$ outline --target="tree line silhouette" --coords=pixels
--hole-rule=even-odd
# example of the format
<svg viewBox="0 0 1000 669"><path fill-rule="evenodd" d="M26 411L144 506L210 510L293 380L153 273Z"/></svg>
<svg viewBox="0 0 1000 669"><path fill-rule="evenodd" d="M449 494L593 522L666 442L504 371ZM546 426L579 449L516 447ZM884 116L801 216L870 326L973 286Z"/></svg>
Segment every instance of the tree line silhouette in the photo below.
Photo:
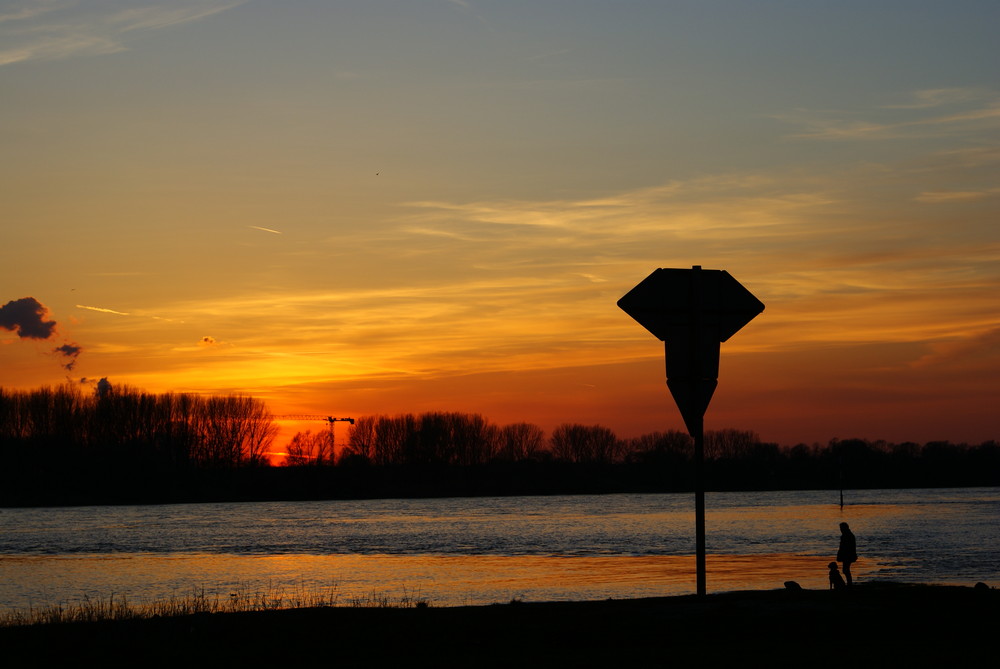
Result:
<svg viewBox="0 0 1000 669"><path fill-rule="evenodd" d="M277 432L274 417L263 402L245 395L154 394L102 381L91 395L72 385L26 391L0 390L0 504L110 503L208 500L684 491L693 489L693 442L687 433L670 430L622 440L603 425L561 424L548 434L532 423L495 424L480 415L454 412L364 416L355 420L343 444L335 444L333 430L297 432L284 447L284 467L268 467ZM785 447L762 441L753 430L725 429L705 432L706 484L714 490L813 489L1000 485L1000 447L994 440L975 445L932 442L921 444L850 439Z"/></svg>
<svg viewBox="0 0 1000 669"><path fill-rule="evenodd" d="M203 476L198 473L259 469L267 463L266 454L277 432L271 413L261 401L245 395L205 396L190 394L153 394L126 386L113 386L102 379L93 394L86 394L73 384L18 392L0 388L0 504L15 505L177 501L202 496L215 476Z"/></svg>
<svg viewBox="0 0 1000 669"><path fill-rule="evenodd" d="M38 458L70 461L97 459L106 461L137 460L150 466L187 467L221 467L256 466L266 463L265 452L277 434L272 415L261 401L245 395L205 396L190 394L152 394L128 387L101 384L93 395L85 395L77 387L69 385L23 392L0 390L0 441L4 444L7 461L21 462Z"/></svg>

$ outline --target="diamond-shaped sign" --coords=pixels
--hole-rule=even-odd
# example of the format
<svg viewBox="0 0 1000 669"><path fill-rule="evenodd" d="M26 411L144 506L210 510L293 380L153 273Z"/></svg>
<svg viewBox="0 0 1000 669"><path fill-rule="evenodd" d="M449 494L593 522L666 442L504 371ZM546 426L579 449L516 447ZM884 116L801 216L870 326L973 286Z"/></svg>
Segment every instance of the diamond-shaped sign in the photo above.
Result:
<svg viewBox="0 0 1000 669"><path fill-rule="evenodd" d="M765 309L764 305L725 270L704 270L696 266L691 269L657 269L618 301L619 306L660 340L666 341L681 328L700 328L705 335L712 334L718 337L717 341L724 342Z"/></svg>
<svg viewBox="0 0 1000 669"><path fill-rule="evenodd" d="M702 419L716 387L719 367L719 343L727 340L763 310L764 305L728 273L721 270L704 270L697 266L690 269L657 269L618 301L619 306L665 344L667 383L691 435L701 431Z"/></svg>

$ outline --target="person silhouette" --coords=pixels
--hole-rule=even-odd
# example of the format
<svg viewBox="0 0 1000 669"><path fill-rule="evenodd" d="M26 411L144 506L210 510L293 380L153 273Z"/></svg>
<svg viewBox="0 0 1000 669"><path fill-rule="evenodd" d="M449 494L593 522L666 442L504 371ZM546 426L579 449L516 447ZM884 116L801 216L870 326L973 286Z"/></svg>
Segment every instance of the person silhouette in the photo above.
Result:
<svg viewBox="0 0 1000 669"><path fill-rule="evenodd" d="M856 550L856 539L847 522L840 522L841 535L839 548L837 554L837 561L842 563L842 570L848 587L852 585L851 564L857 561L858 558Z"/></svg>

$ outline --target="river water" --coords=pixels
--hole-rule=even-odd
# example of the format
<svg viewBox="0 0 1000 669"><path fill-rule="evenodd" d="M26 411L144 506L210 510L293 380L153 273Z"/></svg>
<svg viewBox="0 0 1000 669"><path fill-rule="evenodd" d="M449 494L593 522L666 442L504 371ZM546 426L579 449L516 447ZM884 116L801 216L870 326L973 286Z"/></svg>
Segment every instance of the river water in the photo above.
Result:
<svg viewBox="0 0 1000 669"><path fill-rule="evenodd" d="M694 497L690 494L625 494L621 495L249 503L0 509L0 610L36 608L116 595L139 604L197 594L224 599L237 591L296 596L317 592L341 602L422 600L437 606L523 601L579 600L689 594L695 591ZM780 588L785 580L797 580L804 588L826 588L827 564L836 556L840 522L848 522L858 539L859 562L852 568L857 580L1000 585L1000 488L846 491L843 509L837 491L707 493L707 591Z"/></svg>

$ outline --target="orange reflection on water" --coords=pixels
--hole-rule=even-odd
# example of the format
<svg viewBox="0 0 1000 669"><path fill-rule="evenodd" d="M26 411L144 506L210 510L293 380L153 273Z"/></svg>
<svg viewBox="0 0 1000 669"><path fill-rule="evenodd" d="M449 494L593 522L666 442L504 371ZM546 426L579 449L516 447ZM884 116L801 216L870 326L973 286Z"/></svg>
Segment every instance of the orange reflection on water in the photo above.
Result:
<svg viewBox="0 0 1000 669"><path fill-rule="evenodd" d="M290 556L254 558L261 562L262 571L274 574L328 574L339 595L349 600L375 593L391 598L415 597L442 606L502 602L517 598L534 601L627 598L689 594L695 592L695 561L693 556L577 557L542 556L433 556L344 555L340 556ZM827 584L827 560L819 557L787 554L750 555L707 555L707 578L709 591L782 588L785 581L794 580L806 588L825 588ZM855 574L864 574L864 561L855 567Z"/></svg>
<svg viewBox="0 0 1000 669"><path fill-rule="evenodd" d="M526 601L550 601L618 599L693 594L695 590L695 561L693 556L619 556L595 557L541 556L315 555L245 556L208 554L148 555L8 558L0 560L0 571L8 585L21 584L0 607L20 608L75 601L85 597L125 596L134 603L164 601L197 593L224 600L236 591L253 598L254 593L289 602L317 599L342 605L378 602L396 604L423 600L437 607L500 603L518 599ZM782 588L785 581L794 580L809 590L827 587L827 558L788 554L761 555L707 555L708 592ZM853 571L863 581L866 563L863 559Z"/></svg>

